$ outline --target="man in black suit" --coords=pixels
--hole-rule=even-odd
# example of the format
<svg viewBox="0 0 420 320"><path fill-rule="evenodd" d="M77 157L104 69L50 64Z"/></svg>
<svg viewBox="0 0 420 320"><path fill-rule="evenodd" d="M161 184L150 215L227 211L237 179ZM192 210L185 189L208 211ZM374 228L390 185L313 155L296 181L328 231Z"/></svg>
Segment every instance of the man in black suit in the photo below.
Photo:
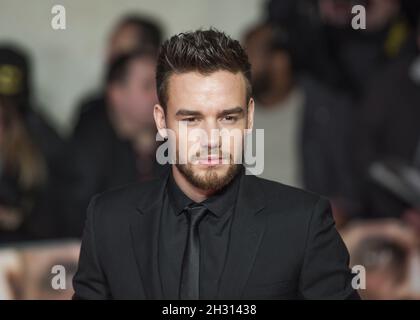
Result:
<svg viewBox="0 0 420 320"><path fill-rule="evenodd" d="M328 201L320 196L250 175L240 163L244 158L242 144L247 129L251 129L253 124L254 102L251 95L250 66L246 54L238 42L213 29L179 34L166 41L162 47L158 60L156 80L159 102L154 109L154 117L159 134L168 139L170 168L160 179L124 187L95 196L89 205L78 270L73 281L76 298L85 299L339 299L359 298L351 285L351 273L348 267L348 253L335 227ZM176 150L174 158L170 150ZM158 152L158 161L163 156Z"/></svg>

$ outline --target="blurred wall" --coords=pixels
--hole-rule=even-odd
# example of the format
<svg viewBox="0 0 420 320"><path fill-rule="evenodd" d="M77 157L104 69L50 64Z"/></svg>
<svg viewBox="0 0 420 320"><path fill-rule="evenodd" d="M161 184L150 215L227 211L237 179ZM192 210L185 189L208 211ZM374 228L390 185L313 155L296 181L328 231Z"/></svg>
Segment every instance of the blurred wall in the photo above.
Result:
<svg viewBox="0 0 420 320"><path fill-rule="evenodd" d="M233 37L239 37L245 28L259 19L265 0L118 0L63 0L59 1L45 0L30 1L22 0L0 0L0 42L11 41L20 44L32 54L34 95L43 112L60 132L65 134L72 128L77 102L85 95L96 88L100 81L105 45L109 31L120 16L129 12L136 12L156 18L163 24L166 36L183 31L204 27L213 26L225 31ZM57 4L65 5L67 30L52 30L51 25L52 14L51 8Z"/></svg>

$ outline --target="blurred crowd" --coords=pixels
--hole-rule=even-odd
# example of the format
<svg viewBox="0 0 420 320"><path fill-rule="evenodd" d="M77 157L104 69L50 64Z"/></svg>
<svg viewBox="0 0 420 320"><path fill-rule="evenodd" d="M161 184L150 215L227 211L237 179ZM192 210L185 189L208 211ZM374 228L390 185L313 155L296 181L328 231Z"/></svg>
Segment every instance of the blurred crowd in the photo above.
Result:
<svg viewBox="0 0 420 320"><path fill-rule="evenodd" d="M252 67L253 95L256 101L255 128L265 129L264 177L318 193L330 198L336 223L350 252L352 265L364 265L367 272L367 289L361 292L362 297L374 299L420 298L420 263L419 250L420 226L420 2L407 0L271 0L264 3L265 15L260 22L243 30L242 43L247 50ZM156 134L152 111L157 99L155 83L155 68L157 52L165 36L160 25L152 19L136 15L126 15L118 21L108 38L104 77L100 91L81 99L77 109L77 119L70 138L60 137L37 111L32 90L30 56L16 44L0 43L0 244L5 246L22 242L45 239L79 238L82 234L87 206L92 195L124 184L148 179L160 174L163 169L155 160ZM366 8L366 29L352 29L352 6L360 4Z"/></svg>

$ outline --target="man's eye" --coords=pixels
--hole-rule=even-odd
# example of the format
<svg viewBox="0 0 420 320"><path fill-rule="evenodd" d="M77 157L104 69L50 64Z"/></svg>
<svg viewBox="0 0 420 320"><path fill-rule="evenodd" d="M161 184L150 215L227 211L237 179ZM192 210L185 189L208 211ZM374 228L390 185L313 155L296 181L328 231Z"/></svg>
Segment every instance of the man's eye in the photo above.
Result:
<svg viewBox="0 0 420 320"><path fill-rule="evenodd" d="M182 120L185 121L189 123L194 123L198 121L198 119L194 117L188 117L190 118L186 118Z"/></svg>
<svg viewBox="0 0 420 320"><path fill-rule="evenodd" d="M236 117L232 116L226 116L221 120L228 122L234 122L238 119Z"/></svg>

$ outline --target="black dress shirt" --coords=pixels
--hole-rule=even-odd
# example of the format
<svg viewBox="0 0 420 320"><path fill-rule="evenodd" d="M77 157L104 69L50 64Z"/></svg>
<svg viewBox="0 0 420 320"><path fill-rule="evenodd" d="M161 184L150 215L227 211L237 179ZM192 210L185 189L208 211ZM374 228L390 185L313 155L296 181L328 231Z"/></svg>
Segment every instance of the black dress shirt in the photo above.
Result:
<svg viewBox="0 0 420 320"><path fill-rule="evenodd" d="M233 217L239 182L242 172L234 178L232 182L221 191L205 200L201 203L210 211L199 224L200 250L200 276L199 285L200 299L215 299L217 293L220 277L222 273L228 250L230 235L230 229ZM188 223L183 209L195 202L187 197L177 185L171 173L168 180L166 193L162 209L159 242L159 268L165 299L178 299L179 287L183 257L187 239Z"/></svg>

